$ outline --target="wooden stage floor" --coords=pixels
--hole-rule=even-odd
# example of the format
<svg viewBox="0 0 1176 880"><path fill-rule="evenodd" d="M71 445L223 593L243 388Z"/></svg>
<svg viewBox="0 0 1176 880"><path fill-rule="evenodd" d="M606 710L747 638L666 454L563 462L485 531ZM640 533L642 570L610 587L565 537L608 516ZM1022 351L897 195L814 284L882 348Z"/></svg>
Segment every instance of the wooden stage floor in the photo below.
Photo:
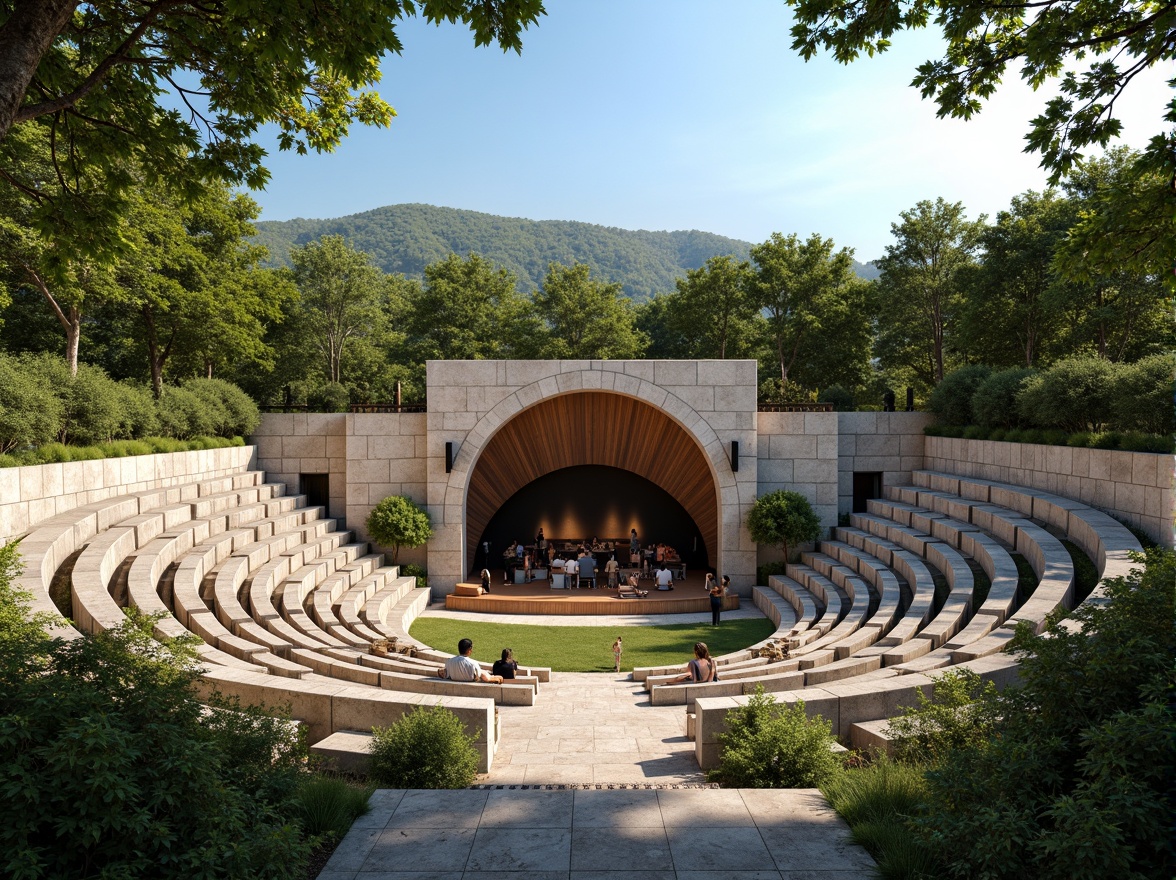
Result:
<svg viewBox="0 0 1176 880"><path fill-rule="evenodd" d="M647 597L640 599L618 599L617 591L605 588L551 589L546 581L537 581L527 584L502 584L503 570L496 570L492 573L492 585L490 595L475 596L446 595L445 608L450 610L499 614L566 615L640 615L709 612L709 595L704 592L705 572L689 573L686 579L675 582L673 591L658 591L652 579L640 581L640 589L649 591ZM732 594L724 598L723 611L734 610L740 607L739 596ZM478 584L476 579L467 579L464 583Z"/></svg>

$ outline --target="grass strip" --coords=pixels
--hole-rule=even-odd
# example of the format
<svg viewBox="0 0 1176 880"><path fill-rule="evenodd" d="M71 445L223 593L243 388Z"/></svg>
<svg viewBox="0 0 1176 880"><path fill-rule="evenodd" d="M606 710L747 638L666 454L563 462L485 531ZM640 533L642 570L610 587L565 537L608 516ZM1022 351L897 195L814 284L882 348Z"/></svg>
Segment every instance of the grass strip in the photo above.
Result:
<svg viewBox="0 0 1176 880"><path fill-rule="evenodd" d="M460 638L471 638L474 643L473 657L479 661L490 662L499 658L503 648L510 647L520 665L544 666L560 672L613 672L612 642L619 636L623 637L622 671L630 671L635 667L684 664L693 657L693 644L704 641L715 656L730 653L766 639L775 631L774 624L763 618L726 620L715 628L702 621L658 626L566 626L469 621L438 617L423 617L416 620L409 632L414 638L439 650L454 652Z"/></svg>

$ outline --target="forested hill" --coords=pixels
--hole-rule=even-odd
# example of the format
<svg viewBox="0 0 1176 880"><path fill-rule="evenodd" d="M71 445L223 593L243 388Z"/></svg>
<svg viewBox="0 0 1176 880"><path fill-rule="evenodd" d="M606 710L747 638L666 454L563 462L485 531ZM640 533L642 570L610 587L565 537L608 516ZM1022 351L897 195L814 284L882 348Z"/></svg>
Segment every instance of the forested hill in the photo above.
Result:
<svg viewBox="0 0 1176 880"><path fill-rule="evenodd" d="M258 222L256 241L269 247L273 265L287 265L290 246L305 244L327 234L342 234L353 246L372 255L374 263L386 272L421 277L425 266L455 253L463 256L473 251L517 274L521 290L528 292L538 287L550 262L588 264L596 278L621 283L630 297L641 302L656 293L673 291L675 280L715 255L732 255L741 260L748 257L750 243L696 230L667 232L633 231L573 221L536 221L420 204L393 205L337 219ZM873 267L855 264L860 274L868 278Z"/></svg>

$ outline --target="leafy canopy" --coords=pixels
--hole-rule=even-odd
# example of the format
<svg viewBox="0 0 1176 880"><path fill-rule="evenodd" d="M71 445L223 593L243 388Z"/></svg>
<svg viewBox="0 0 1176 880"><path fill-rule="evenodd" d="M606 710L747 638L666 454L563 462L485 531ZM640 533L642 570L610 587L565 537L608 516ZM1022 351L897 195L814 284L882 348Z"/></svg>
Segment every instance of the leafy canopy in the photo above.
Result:
<svg viewBox="0 0 1176 880"><path fill-rule="evenodd" d="M253 139L262 124L277 125L280 149L331 151L345 138L352 122L387 127L395 111L370 88L380 81L380 56L403 50L396 26L405 17L419 15L432 24L463 22L472 30L476 46L496 43L505 50L521 51L521 32L545 13L541 0L294 0L281 3L253 0L191 4L169 0L29 3L7 1L0 8L0 141L15 124L35 122L61 171L58 185L41 195L37 220L46 230L67 221L97 231L117 214L134 175L125 158L135 156L149 184L192 195L211 181L261 188L269 177L262 164L265 152ZM96 251L116 245L114 237L98 235L92 242ZM76 186L84 179L91 189Z"/></svg>
<svg viewBox="0 0 1176 880"><path fill-rule="evenodd" d="M367 531L377 543L393 547L393 563L398 562L400 546L416 547L426 543L432 535L431 519L427 511L405 496L396 495L383 498L373 509L366 521Z"/></svg>
<svg viewBox="0 0 1176 880"><path fill-rule="evenodd" d="M1176 11L1171 4L1147 0L1043 0L1033 3L1011 3L989 0L787 0L796 11L792 45L807 61L822 49L830 51L843 64L887 49L895 32L932 26L941 30L947 44L943 57L920 65L912 84L937 103L939 116L969 119L996 90L1010 64L1020 63L1020 77L1034 88L1059 78L1059 94L1048 101L1042 114L1032 120L1026 150L1039 153L1055 184L1090 146L1104 147L1120 134L1122 125L1115 115L1115 102L1139 72L1176 58L1176 43L1170 37L1176 22ZM1169 131L1152 142L1157 152L1176 143L1176 131Z"/></svg>
<svg viewBox="0 0 1176 880"><path fill-rule="evenodd" d="M778 490L758 497L754 503L748 516L747 525L752 538L758 543L781 546L787 562L791 545L817 539L820 534L820 521L807 499L799 493L783 490Z"/></svg>

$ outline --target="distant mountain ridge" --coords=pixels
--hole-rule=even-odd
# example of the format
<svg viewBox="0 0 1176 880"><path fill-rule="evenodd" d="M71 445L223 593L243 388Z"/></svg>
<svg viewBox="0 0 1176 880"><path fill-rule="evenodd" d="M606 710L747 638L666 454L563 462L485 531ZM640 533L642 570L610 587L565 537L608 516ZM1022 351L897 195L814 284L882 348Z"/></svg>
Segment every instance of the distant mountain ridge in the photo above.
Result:
<svg viewBox="0 0 1176 880"><path fill-rule="evenodd" d="M268 246L271 265L289 265L289 250L329 234L340 234L358 249L367 252L382 271L420 278L426 265L456 253L463 256L473 251L518 275L520 289L527 292L538 288L550 262L588 264L595 278L621 283L627 296L639 302L674 289L676 279L715 256L730 255L740 260L748 259L751 243L697 230L665 232L621 229L574 221L537 221L421 204L401 204L334 219L301 219L257 222L256 243ZM855 270L863 277L877 277L873 265L855 263Z"/></svg>

